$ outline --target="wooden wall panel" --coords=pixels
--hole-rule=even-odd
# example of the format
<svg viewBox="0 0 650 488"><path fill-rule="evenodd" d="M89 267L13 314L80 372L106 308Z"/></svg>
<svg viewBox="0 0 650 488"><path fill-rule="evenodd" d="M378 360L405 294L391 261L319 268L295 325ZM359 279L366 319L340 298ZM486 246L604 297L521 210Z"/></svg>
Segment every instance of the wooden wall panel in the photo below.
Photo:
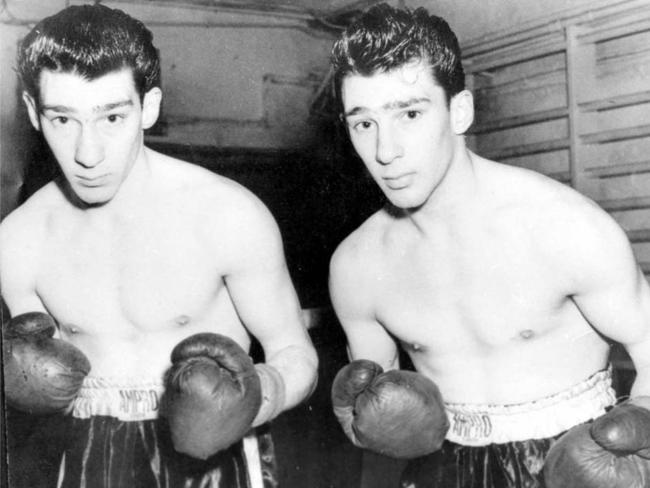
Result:
<svg viewBox="0 0 650 488"><path fill-rule="evenodd" d="M650 0L626 0L614 3L596 3L556 22L526 26L463 47L469 86L475 95L476 118L467 143L481 155L506 163L535 170L572 186L607 209L627 232L643 269L650 277Z"/></svg>

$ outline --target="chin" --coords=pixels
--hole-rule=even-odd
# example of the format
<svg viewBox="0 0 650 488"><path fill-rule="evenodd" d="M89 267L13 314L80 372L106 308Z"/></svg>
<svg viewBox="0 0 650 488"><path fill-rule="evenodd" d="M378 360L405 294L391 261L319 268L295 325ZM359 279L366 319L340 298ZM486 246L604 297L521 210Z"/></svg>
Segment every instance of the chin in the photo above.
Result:
<svg viewBox="0 0 650 488"><path fill-rule="evenodd" d="M110 191L88 191L88 189L83 189L75 192L76 199L85 206L92 207L98 207L104 205L112 200L114 196L114 193Z"/></svg>
<svg viewBox="0 0 650 488"><path fill-rule="evenodd" d="M425 199L419 198L412 195L397 195L393 192L385 194L391 204L395 207L404 210L412 210L420 208L425 203Z"/></svg>

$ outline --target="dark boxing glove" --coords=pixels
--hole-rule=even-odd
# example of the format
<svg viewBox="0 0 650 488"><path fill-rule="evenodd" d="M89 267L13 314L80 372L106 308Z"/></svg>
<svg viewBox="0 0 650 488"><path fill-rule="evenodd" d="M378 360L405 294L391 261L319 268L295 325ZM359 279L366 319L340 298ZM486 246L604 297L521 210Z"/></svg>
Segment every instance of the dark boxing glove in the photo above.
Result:
<svg viewBox="0 0 650 488"><path fill-rule="evenodd" d="M166 380L165 408L174 447L177 451L201 459L205 459L239 441L249 429L261 405L261 385L252 360L238 344L228 337L211 333L200 333L189 337L179 343L173 350L171 356L172 366Z"/></svg>
<svg viewBox="0 0 650 488"><path fill-rule="evenodd" d="M8 404L20 410L33 414L67 413L83 382L91 368L89 360L78 348L63 340L53 338L56 328L53 318L45 313L37 312L30 312L13 317L5 326L3 343L5 392Z"/></svg>
<svg viewBox="0 0 650 488"><path fill-rule="evenodd" d="M550 450L545 463L544 474L547 488L563 488L567 487L586 488L646 488L650 486L650 411L629 401L614 408L590 424L585 424L575 427L557 441Z"/></svg>
<svg viewBox="0 0 650 488"><path fill-rule="evenodd" d="M392 370L384 373L380 365L369 360L355 360L341 369L335 377L332 389L332 399L334 412L345 433L356 446L396 458L412 458L428 454L440 449L449 428L449 424L440 392L433 382L421 374L412 371Z"/></svg>

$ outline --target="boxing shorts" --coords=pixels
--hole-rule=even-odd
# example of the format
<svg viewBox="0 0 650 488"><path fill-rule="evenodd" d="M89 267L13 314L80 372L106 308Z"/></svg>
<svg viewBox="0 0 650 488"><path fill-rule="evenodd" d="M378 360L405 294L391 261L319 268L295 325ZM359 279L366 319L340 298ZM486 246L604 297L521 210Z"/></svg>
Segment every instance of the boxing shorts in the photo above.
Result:
<svg viewBox="0 0 650 488"><path fill-rule="evenodd" d="M534 401L511 405L445 404L451 427L441 450L432 454L410 461L402 474L401 488L544 488L542 468L549 449L562 434L572 427L598 417L616 403L616 394L612 389L611 368L596 373L584 381L562 392Z"/></svg>
<svg viewBox="0 0 650 488"><path fill-rule="evenodd" d="M163 383L144 379L129 380L87 377L74 403L69 427L65 435L65 449L59 472L58 488L193 488L274 488L278 486L274 450L268 426L256 429L236 444L204 461L192 458L177 452L173 448L168 425L161 410L161 399L164 392Z"/></svg>

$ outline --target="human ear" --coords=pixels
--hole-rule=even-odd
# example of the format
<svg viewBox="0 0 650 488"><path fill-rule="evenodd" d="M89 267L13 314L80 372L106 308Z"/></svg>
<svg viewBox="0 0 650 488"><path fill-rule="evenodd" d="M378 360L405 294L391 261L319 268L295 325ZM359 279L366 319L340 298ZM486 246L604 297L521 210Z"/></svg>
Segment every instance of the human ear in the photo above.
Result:
<svg viewBox="0 0 650 488"><path fill-rule="evenodd" d="M159 115L162 96L162 91L157 86L149 90L144 96L142 114L142 121L143 129L148 129L152 127L157 120Z"/></svg>
<svg viewBox="0 0 650 488"><path fill-rule="evenodd" d="M450 107L451 123L453 131L458 135L464 134L469 128L473 122L474 118L474 107L472 94L467 90L463 90L452 97L450 101Z"/></svg>
<svg viewBox="0 0 650 488"><path fill-rule="evenodd" d="M40 131L40 121L38 113L38 104L31 95L24 91L22 97L27 109L30 121L33 127L38 131Z"/></svg>

